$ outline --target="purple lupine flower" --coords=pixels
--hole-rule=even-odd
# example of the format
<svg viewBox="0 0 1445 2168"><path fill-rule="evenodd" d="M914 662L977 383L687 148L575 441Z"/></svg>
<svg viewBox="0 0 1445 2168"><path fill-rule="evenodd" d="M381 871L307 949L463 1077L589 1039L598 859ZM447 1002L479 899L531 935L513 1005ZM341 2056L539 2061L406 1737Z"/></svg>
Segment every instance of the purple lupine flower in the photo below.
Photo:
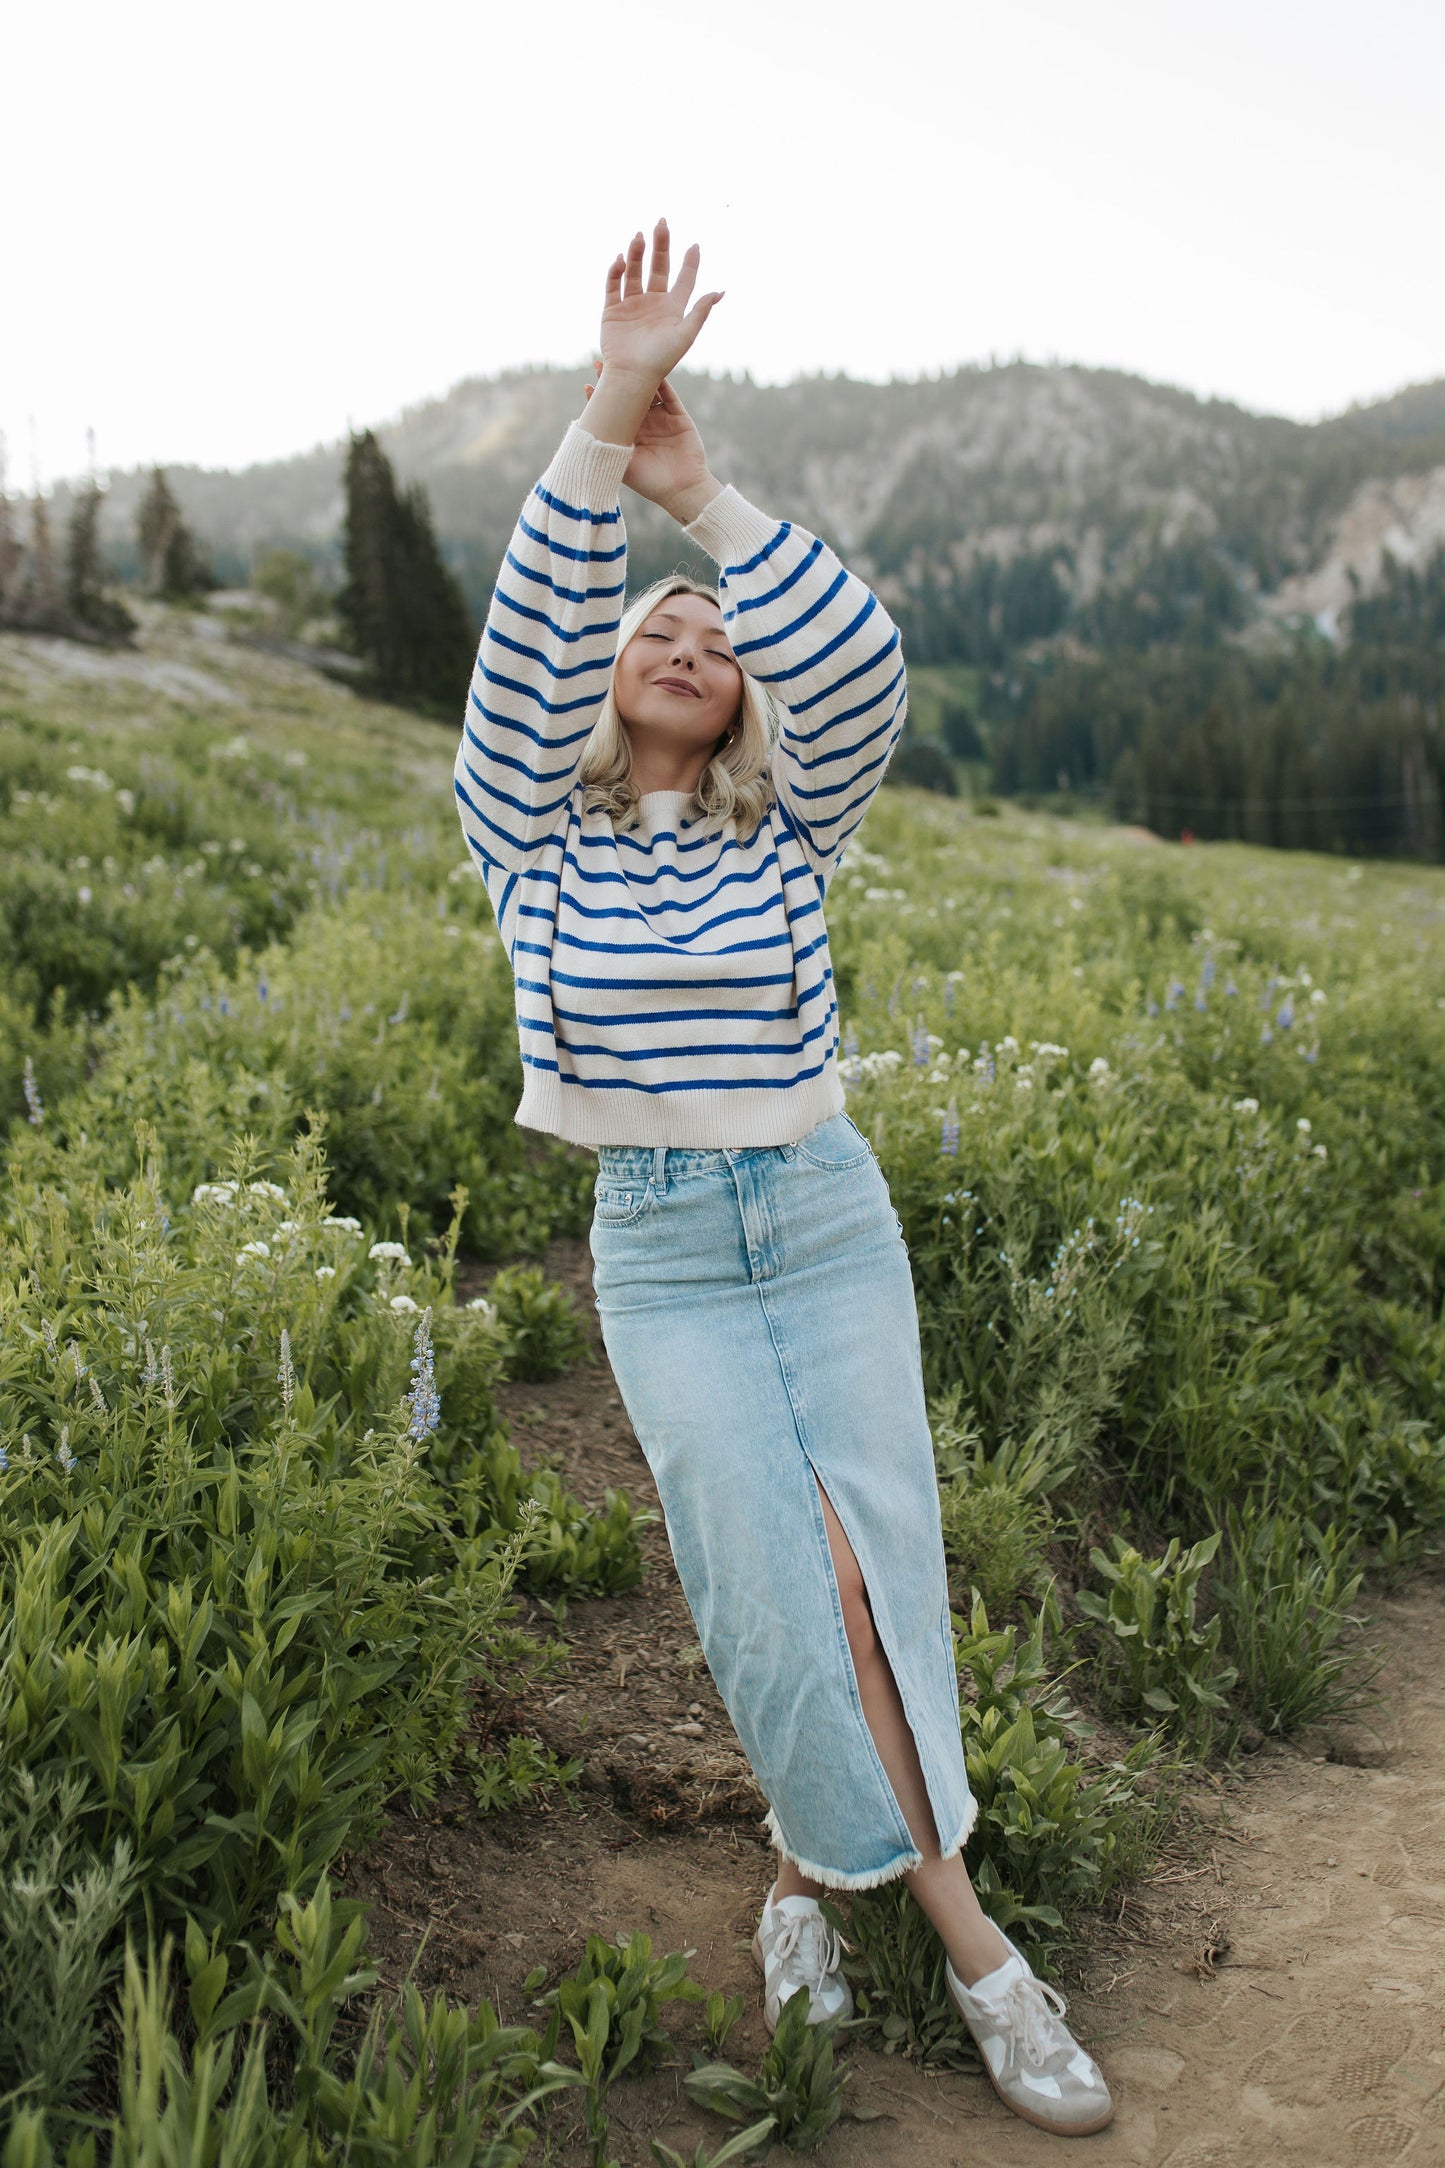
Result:
<svg viewBox="0 0 1445 2168"><path fill-rule="evenodd" d="M45 1118L45 1111L39 1090L31 1057L27 1055L23 1062L22 1083L23 1092L28 1111L28 1122L34 1126L41 1126Z"/></svg>
<svg viewBox="0 0 1445 2168"><path fill-rule="evenodd" d="M409 1434L419 1442L437 1430L441 1411L435 1376L431 1328L432 1311L429 1306L423 1313L415 1330L414 1347L410 1368L413 1384L405 1402L409 1411Z"/></svg>
<svg viewBox="0 0 1445 2168"><path fill-rule="evenodd" d="M956 1103L951 1100L942 1120L940 1151L942 1156L956 1156L959 1142L959 1122Z"/></svg>

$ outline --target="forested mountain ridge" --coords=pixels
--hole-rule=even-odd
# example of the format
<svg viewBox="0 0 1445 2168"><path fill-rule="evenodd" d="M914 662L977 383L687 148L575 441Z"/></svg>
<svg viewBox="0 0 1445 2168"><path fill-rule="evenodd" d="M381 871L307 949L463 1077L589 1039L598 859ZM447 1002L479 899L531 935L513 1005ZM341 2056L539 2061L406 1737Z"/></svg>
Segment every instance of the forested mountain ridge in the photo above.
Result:
<svg viewBox="0 0 1445 2168"><path fill-rule="evenodd" d="M1329 632L1353 570L1367 592L1379 584L1386 544L1406 563L1445 540L1445 383L1427 385L1312 426L1260 415L1115 371L1016 363L882 385L826 376L777 387L703 375L679 379L719 471L762 504L820 530L874 580L905 621L917 659L995 665L1019 647L1066 632L1090 648L1142 647L1192 629L1236 633L1281 614L1323 618ZM583 371L546 368L466 381L377 430L402 480L426 485L446 552L480 611L518 504L579 404ZM236 472L169 468L170 485L224 577L243 580L257 551L284 543L330 563L341 529L341 445ZM677 532L650 508L628 501L637 575L678 561ZM143 477L112 476L102 534L123 561Z"/></svg>

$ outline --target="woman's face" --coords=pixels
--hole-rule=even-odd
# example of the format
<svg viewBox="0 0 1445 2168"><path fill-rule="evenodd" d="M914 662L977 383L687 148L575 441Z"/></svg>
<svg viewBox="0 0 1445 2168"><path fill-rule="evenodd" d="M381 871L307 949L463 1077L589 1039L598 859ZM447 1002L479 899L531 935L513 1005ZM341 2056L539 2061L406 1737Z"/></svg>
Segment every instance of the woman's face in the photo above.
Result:
<svg viewBox="0 0 1445 2168"><path fill-rule="evenodd" d="M735 721L741 703L742 671L733 657L718 604L707 596L683 593L664 597L620 653L615 670L615 695L619 716L634 740L655 735L659 750L710 752Z"/></svg>

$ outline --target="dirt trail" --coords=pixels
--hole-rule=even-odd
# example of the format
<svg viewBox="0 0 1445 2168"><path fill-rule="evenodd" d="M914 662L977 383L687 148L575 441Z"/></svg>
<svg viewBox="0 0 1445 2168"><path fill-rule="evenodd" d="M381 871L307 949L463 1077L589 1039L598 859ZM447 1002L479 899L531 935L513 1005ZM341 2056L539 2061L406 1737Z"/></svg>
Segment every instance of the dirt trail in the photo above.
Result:
<svg viewBox="0 0 1445 2168"><path fill-rule="evenodd" d="M1445 2160L1445 1590L1431 1582L1376 1606L1376 1638L1389 1652L1380 1738L1356 1762L1326 1759L1327 1737L1264 1752L1202 1802L1189 1839L1112 1918L1093 1922L1066 1987L1076 2028L1101 2057L1120 2105L1114 2126L1086 2142L1053 2140L1012 2118L978 2075L930 2075L868 2049L854 2049L850 2101L873 2117L842 2122L816 2157L828 2168L1015 2168L1076 2155L1108 2168L1244 2168L1262 2155L1279 2168L1415 2168ZM482 1819L458 1796L427 1821L396 1819L347 1882L373 1904L373 1941L387 1979L401 1978L427 1934L418 1980L468 1999L487 1994L511 2021L529 2017L520 1982L540 1962L554 1975L576 1962L586 1931L651 1933L655 1949L695 1947L694 1975L746 2000L726 2053L747 2069L766 2045L748 1945L773 1858L757 1832L761 1805L697 1650L660 1526L644 1532L647 1580L633 1597L572 1606L564 1624L573 1662L513 1718L588 1764L578 1809ZM524 1455L562 1465L584 1499L624 1482L638 1504L656 1501L604 1362L549 1384L509 1387L506 1411ZM699 2137L717 2147L728 2126L699 2117L682 2094L679 2062L613 2093L614 2154L625 2164L651 2164L651 2134L691 2154ZM591 1308L584 1245L558 1244L548 1262ZM564 2141L549 2158L568 2168L587 2152Z"/></svg>

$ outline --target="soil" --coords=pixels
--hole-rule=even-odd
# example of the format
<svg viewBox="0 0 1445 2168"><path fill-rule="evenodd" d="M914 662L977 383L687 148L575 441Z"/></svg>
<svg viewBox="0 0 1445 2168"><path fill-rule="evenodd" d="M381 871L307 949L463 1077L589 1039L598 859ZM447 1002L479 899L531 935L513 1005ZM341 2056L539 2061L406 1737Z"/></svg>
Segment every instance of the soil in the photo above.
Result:
<svg viewBox="0 0 1445 2168"><path fill-rule="evenodd" d="M1062 1979L1074 2028L1100 2058L1118 2102L1114 2125L1078 2146L1100 2168L1242 2168L1263 2153L1275 2168L1419 2168L1445 2159L1445 1587L1429 1579L1375 1604L1373 1637L1387 1659L1374 1722L1261 1749L1230 1776L1202 1781L1176 1838L1147 1880L1087 1927ZM428 1818L393 1817L370 1853L349 1863L347 1891L371 1903L373 1951L389 1984L406 1977L467 2001L486 1995L508 2022L537 2020L522 1982L535 1965L553 1979L576 1963L587 1932L650 1934L654 1950L693 1949L693 1976L745 2001L725 2054L742 2069L754 2068L767 2043L749 1944L773 1862L760 1830L762 1803L701 1658L659 1518L641 1531L646 1570L640 1588L618 1599L571 1603L562 1622L571 1661L506 1712L507 1723L586 1763L573 1803L481 1818L467 1794L448 1796ZM979 2074L933 2074L860 2044L848 2049L850 2110L815 2156L828 2168L1015 2168L1057 2157L1059 2143L1008 2114ZM586 1243L557 1242L546 1260L593 1321L594 1359L553 1382L506 1387L502 1407L524 1459L554 1464L588 1505L614 1485L655 1512L656 1497L596 1336ZM680 2085L701 2027L675 2005L676 2059L611 2094L613 2157L650 2168L652 2135L684 2152L721 2146L730 2126L694 2111ZM591 2157L563 2111L533 2158L579 2168ZM556 1631L544 1605L524 1607L540 1634Z"/></svg>

